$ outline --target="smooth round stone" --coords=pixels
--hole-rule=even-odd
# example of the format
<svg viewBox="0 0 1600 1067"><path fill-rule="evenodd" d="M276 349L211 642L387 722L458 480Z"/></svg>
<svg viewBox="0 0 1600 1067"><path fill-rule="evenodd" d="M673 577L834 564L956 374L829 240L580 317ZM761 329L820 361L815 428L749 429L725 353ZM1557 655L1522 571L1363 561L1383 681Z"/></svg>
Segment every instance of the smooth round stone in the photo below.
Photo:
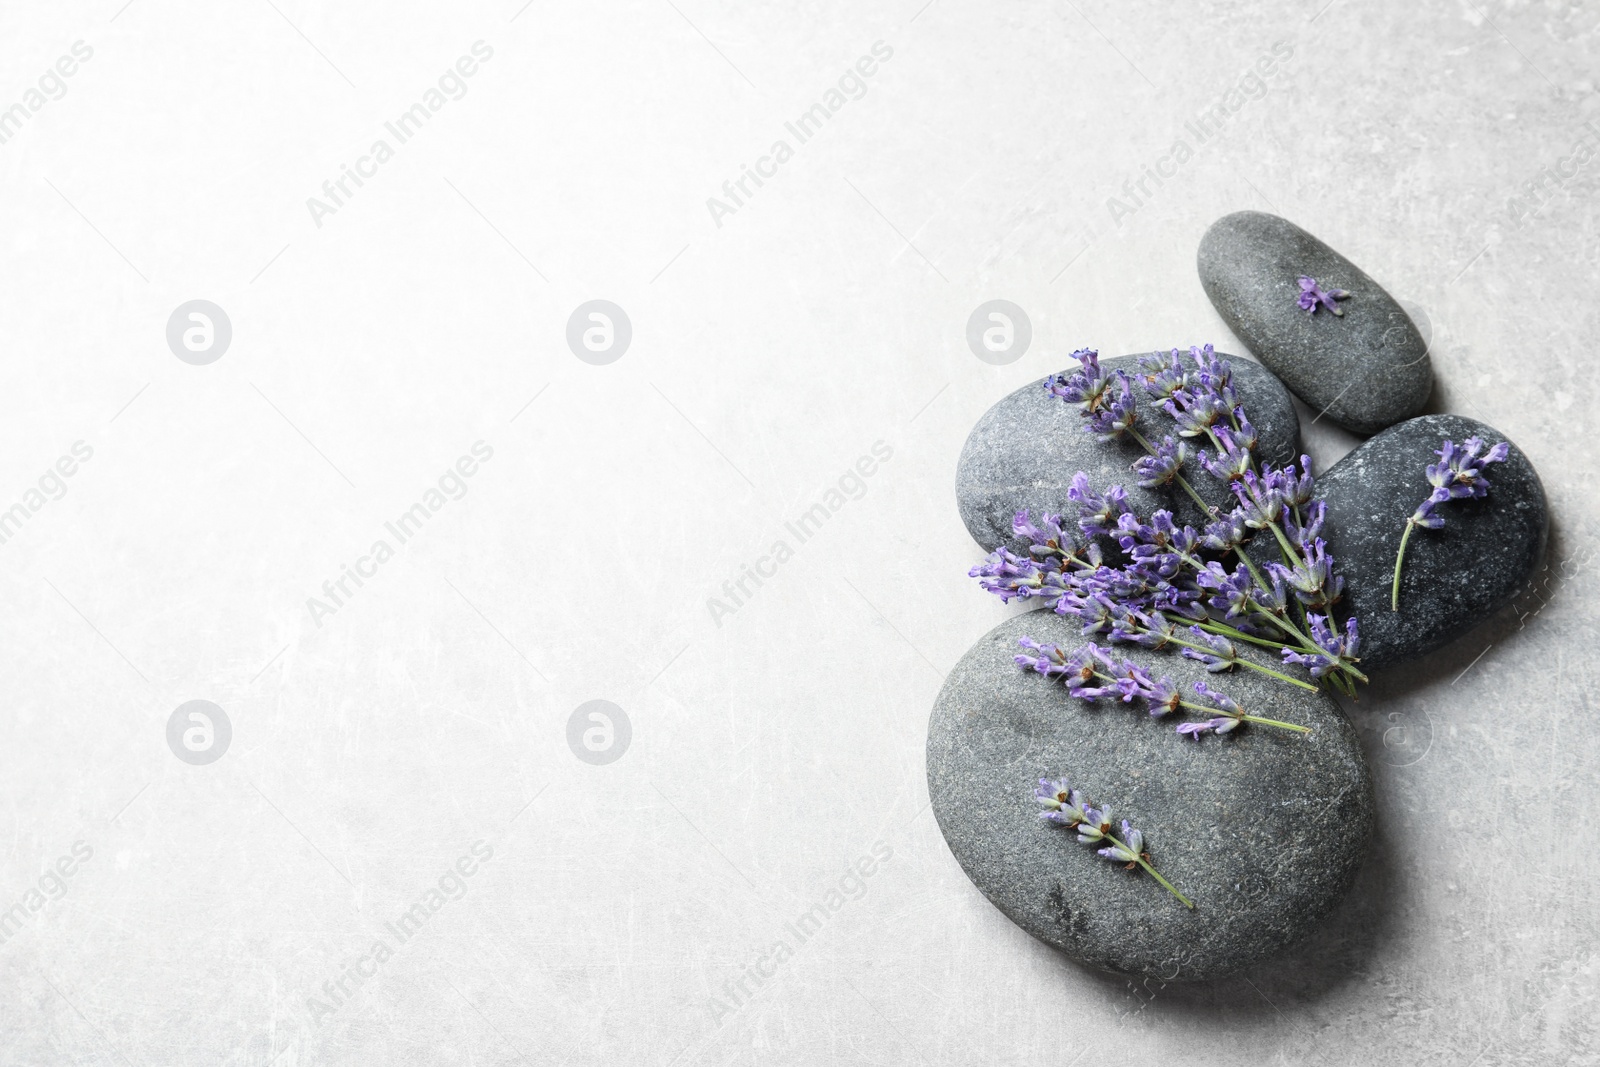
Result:
<svg viewBox="0 0 1600 1067"><path fill-rule="evenodd" d="M1199 277L1212 304L1235 335L1309 407L1355 433L1372 434L1420 412L1432 390L1432 370L1425 339L1399 303L1362 270L1314 236L1278 215L1244 210L1218 219L1201 239L1198 256ZM1324 290L1345 289L1352 295L1338 302L1342 317L1320 307L1313 315L1297 306L1302 274L1314 278Z"/></svg>
<svg viewBox="0 0 1600 1067"><path fill-rule="evenodd" d="M1425 473L1446 438L1459 445L1473 435L1482 438L1487 448L1507 438L1481 421L1442 413L1412 419L1371 438L1317 478L1317 493L1328 503L1324 532L1346 584L1342 610L1354 611L1360 625L1362 670L1381 668L1417 658L1466 633L1516 597L1533 577L1547 542L1549 522L1544 488L1528 457L1513 444L1506 460L1485 468L1490 488L1486 498L1450 501L1436 507L1446 524L1439 530L1416 529L1410 537L1403 566L1398 611L1391 610L1391 586L1396 556L1406 521L1432 490Z"/></svg>
<svg viewBox="0 0 1600 1067"><path fill-rule="evenodd" d="M1086 430L1086 420L1077 407L1048 394L1041 378L1000 399L979 419L966 440L957 466L956 495L962 522L986 552L1004 544L1021 553L1027 549L1011 530L1015 512L1026 507L1035 518L1045 512L1060 513L1071 506L1066 494L1075 473L1085 471L1097 493L1119 483L1127 490L1130 505L1143 517L1160 507L1172 510L1178 521L1199 527L1206 519L1186 494L1172 486L1154 490L1139 488L1132 464L1147 453L1132 439L1102 442ZM1230 360L1239 401L1259 433L1261 454L1271 465L1282 466L1299 456L1299 420L1288 390L1266 369L1246 359L1219 354ZM1172 419L1155 407L1136 379L1132 385L1138 411L1136 424L1152 443L1176 430ZM1192 454L1185 466L1185 475L1207 502L1228 507L1233 499L1226 486L1203 471ZM1101 359L1102 368L1138 374L1137 354ZM1191 453L1200 447L1191 439Z"/></svg>
<svg viewBox="0 0 1600 1067"><path fill-rule="evenodd" d="M1103 700L1093 705L1067 697L1062 684L1013 665L1020 635L1074 647L1082 641L1073 622L1043 610L1011 618L980 639L951 672L931 715L927 753L929 788L934 812L950 849L975 886L1017 926L1083 964L1126 975L1197 981L1227 975L1278 952L1314 931L1349 888L1367 848L1374 822L1372 785L1356 734L1332 699L1250 672L1216 675L1177 655L1119 648L1132 659L1186 687L1203 678L1252 712L1313 727L1307 736L1254 725L1197 742L1175 734L1178 717L1152 718L1138 705ZM1063 777L1140 830L1155 868L1196 903L1190 912L1142 870L1131 871L1098 855L1069 829L1040 820L1032 789L1045 777Z"/></svg>

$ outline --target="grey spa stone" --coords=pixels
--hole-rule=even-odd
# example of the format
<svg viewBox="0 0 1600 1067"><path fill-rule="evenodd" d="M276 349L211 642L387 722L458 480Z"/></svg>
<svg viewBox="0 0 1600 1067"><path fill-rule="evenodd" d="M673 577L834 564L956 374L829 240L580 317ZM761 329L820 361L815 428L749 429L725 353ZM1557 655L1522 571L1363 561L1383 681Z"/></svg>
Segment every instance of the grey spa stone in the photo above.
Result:
<svg viewBox="0 0 1600 1067"><path fill-rule="evenodd" d="M1548 537L1549 519L1544 489L1528 457L1513 444L1506 460L1484 469L1490 488L1487 497L1445 502L1435 510L1446 522L1440 530L1417 529L1410 537L1402 570L1398 612L1391 609L1391 584L1398 547L1407 519L1432 490L1425 471L1446 438L1460 445L1470 436L1481 437L1487 448L1507 438L1484 422L1444 413L1411 419L1369 439L1317 479L1317 494L1328 504L1324 533L1346 586L1341 612L1354 611L1361 629L1361 669L1369 671L1413 660L1468 632L1517 596L1527 586L1539 564Z"/></svg>
<svg viewBox="0 0 1600 1067"><path fill-rule="evenodd" d="M1241 211L1222 217L1209 228L1199 246L1198 269L1203 288L1223 320L1252 353L1314 411L1357 433L1372 434L1420 412L1432 390L1432 368L1425 339L1399 303L1357 266L1311 234L1283 218L1263 212ZM1350 297L1336 302L1341 316L1319 307L1313 314L1298 307L1301 275L1313 277L1323 290L1346 289Z"/></svg>
<svg viewBox="0 0 1600 1067"><path fill-rule="evenodd" d="M1176 716L1154 719L1140 706L1102 700L1093 706L1068 697L1062 684L1013 665L1019 636L1075 647L1083 642L1076 624L1047 610L1012 617L979 640L950 673L931 715L926 763L933 810L952 853L977 888L1017 926L1083 964L1120 974L1174 980L1206 980L1234 973L1297 942L1322 924L1350 885L1368 848L1374 821L1372 783L1355 732L1332 699L1252 672L1216 675L1177 655L1121 646L1116 651L1189 689L1202 678L1254 713L1312 727L1305 736L1252 724L1198 742L1175 734ZM1038 819L1033 787L1042 776L1063 777L1142 831L1154 866L1197 905L1189 911L1149 876L1100 857L1069 829Z"/></svg>

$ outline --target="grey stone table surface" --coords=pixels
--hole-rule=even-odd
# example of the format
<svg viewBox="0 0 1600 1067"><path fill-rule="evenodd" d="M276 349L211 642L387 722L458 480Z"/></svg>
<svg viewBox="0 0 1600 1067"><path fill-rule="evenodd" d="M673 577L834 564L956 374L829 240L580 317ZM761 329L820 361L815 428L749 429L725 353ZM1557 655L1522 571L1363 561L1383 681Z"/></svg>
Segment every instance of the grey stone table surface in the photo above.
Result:
<svg viewBox="0 0 1600 1067"><path fill-rule="evenodd" d="M109 0L0 10L0 293L0 678L0 1065L259 1065L996 1063L1490 1065L1600 1063L1596 666L1596 366L1600 11L1577 3L1045 4L924 3L254 4ZM1014 927L962 874L929 810L924 753L929 712L950 668L1009 612L963 576L978 557L951 490L962 441L989 405L1090 345L1118 354L1207 341L1242 355L1199 287L1194 250L1213 219L1247 207L1282 214L1324 239L1430 321L1436 409L1479 418L1515 440L1541 472L1553 519L1547 569L1511 611L1366 690L1349 712L1372 765L1379 834L1347 901L1306 945L1233 978L1183 987L1107 980ZM1325 466L1356 442L1302 409L1305 443ZM1030 329L977 314L999 348L972 352L968 320L995 299L1023 309Z"/></svg>

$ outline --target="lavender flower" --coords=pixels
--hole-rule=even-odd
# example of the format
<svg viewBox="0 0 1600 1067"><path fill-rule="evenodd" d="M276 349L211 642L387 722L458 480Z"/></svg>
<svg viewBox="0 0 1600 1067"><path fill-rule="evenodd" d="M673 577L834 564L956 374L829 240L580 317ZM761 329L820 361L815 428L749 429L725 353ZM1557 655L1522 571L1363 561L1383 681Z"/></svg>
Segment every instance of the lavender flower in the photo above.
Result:
<svg viewBox="0 0 1600 1067"><path fill-rule="evenodd" d="M1300 292L1297 303L1299 307L1314 315L1319 306L1328 308L1335 316L1343 316L1343 310L1334 301L1348 298L1351 294L1347 291L1340 289L1323 290L1313 278L1302 275L1299 279Z"/></svg>
<svg viewBox="0 0 1600 1067"><path fill-rule="evenodd" d="M1087 415L1099 409L1110 381L1099 366L1097 350L1081 349L1072 353L1072 358L1079 360L1079 369L1070 375L1064 372L1045 380L1045 387L1052 395L1070 403L1076 404Z"/></svg>
<svg viewBox="0 0 1600 1067"><path fill-rule="evenodd" d="M1114 373L1120 392L1103 407L1090 413L1088 428L1103 442L1108 442L1119 438L1130 431L1136 422L1137 411L1127 374L1120 370Z"/></svg>
<svg viewBox="0 0 1600 1067"><path fill-rule="evenodd" d="M1096 850L1098 855L1117 862L1125 862L1130 870L1136 866L1143 855L1143 837L1142 832L1132 827L1125 818L1121 823L1122 838L1120 843Z"/></svg>
<svg viewBox="0 0 1600 1067"><path fill-rule="evenodd" d="M1128 437L1149 453L1133 466L1144 488L1172 487L1187 494L1208 516L1200 529L1179 525L1169 509L1137 514L1119 484L1097 490L1082 471L1072 478L1063 515L1018 513L1012 529L1025 548L1000 548L969 573L1003 600L1040 598L1059 615L1074 617L1085 636L1109 645L1136 644L1148 649L1183 648L1211 668L1245 667L1312 690L1315 686L1228 651L1231 638L1287 651L1332 673L1327 683L1353 693L1353 680L1363 680L1350 645L1331 651L1305 631L1305 611L1323 612L1328 630L1338 629L1328 614L1342 589L1321 534L1326 507L1314 498L1309 457L1279 470L1258 461L1259 435L1238 399L1229 362L1209 346L1140 357L1137 377L1157 409L1174 420L1174 431L1154 445L1136 423L1150 414L1134 409L1129 375L1104 369L1094 349L1077 351L1078 367L1047 380L1047 391L1080 409L1087 430L1101 437ZM1169 695L1158 679L1127 674L1082 649L1067 672L1067 656L1051 661L1034 649L1018 661L1059 677L1082 674L1067 684L1073 695L1112 694L1125 702ZM1227 511L1209 505L1185 476L1191 438L1204 438L1199 467L1232 487L1236 506ZM1241 549L1257 531L1271 530L1284 561L1259 568ZM1469 495L1473 487L1452 473L1451 493ZM1202 640L1188 629L1193 625L1209 636Z"/></svg>
<svg viewBox="0 0 1600 1067"><path fill-rule="evenodd" d="M1484 451L1484 442L1475 436L1469 438L1459 447L1447 439L1436 453L1441 461L1426 467L1427 480L1435 488L1406 522L1397 554L1392 585L1391 608L1397 612L1402 563L1411 534L1415 528L1438 529L1444 526L1444 517L1435 511L1437 505L1456 499L1473 499L1485 497L1490 487L1484 472L1488 464L1505 461L1509 453L1509 444L1503 441Z"/></svg>
<svg viewBox="0 0 1600 1067"><path fill-rule="evenodd" d="M1222 734L1230 731L1238 725L1238 720L1224 716L1210 719L1203 722L1189 722L1181 724L1178 728L1179 734L1187 734L1198 742L1204 733L1211 732L1218 734Z"/></svg>
<svg viewBox="0 0 1600 1067"><path fill-rule="evenodd" d="M1028 651L1014 655L1014 662L1021 668L1064 681L1070 696L1090 702L1109 697L1127 705L1142 700L1151 716L1158 717L1180 710L1215 717L1220 711L1232 724L1212 730L1225 734L1247 721L1303 733L1309 732L1306 727L1247 714L1237 702L1199 681L1193 691L1211 703L1201 704L1184 700L1181 691L1168 676L1157 678L1131 660L1114 658L1107 650L1091 642L1069 656L1060 647L1022 637L1018 645ZM1222 639L1220 647L1213 636L1196 630L1205 639L1203 643L1168 637L1186 646L1183 654L1204 660L1207 656L1224 665L1207 669L1220 670L1236 665L1252 666L1271 674L1276 673L1239 658L1231 642ZM1194 733L1187 723L1179 725L1178 734Z"/></svg>
<svg viewBox="0 0 1600 1067"><path fill-rule="evenodd" d="M1197 626L1192 626L1189 631L1197 643L1203 647L1186 647L1182 649L1182 656L1204 663L1207 672L1216 673L1232 669L1240 661L1236 646L1225 637L1208 633Z"/></svg>
<svg viewBox="0 0 1600 1067"><path fill-rule="evenodd" d="M1302 604L1312 608L1325 608L1338 600L1342 594L1343 578L1333 574L1333 560L1326 552L1326 542L1319 536L1308 546L1301 540L1300 546L1305 555L1291 568L1275 562L1266 563L1267 570L1283 582Z"/></svg>
<svg viewBox="0 0 1600 1067"><path fill-rule="evenodd" d="M1179 359L1178 349L1174 348L1168 357L1153 355L1139 357L1139 365L1145 376L1143 383L1147 393L1157 401L1168 399L1180 390L1186 389L1190 383L1189 375Z"/></svg>
<svg viewBox="0 0 1600 1067"><path fill-rule="evenodd" d="M1313 500L1303 509L1304 519L1294 513L1286 514L1284 523L1287 535L1301 548L1302 552L1309 554L1321 531L1326 513L1326 504L1320 500Z"/></svg>
<svg viewBox="0 0 1600 1067"><path fill-rule="evenodd" d="M1125 819L1120 824L1120 838L1114 830L1109 807L1094 808L1080 790L1072 789L1065 778L1054 780L1040 778L1034 793L1035 800L1046 810L1039 813L1041 819L1076 830L1079 843L1106 845L1096 850L1101 857L1125 864L1125 869L1142 868L1189 909L1195 905L1154 869L1144 848L1144 835Z"/></svg>
<svg viewBox="0 0 1600 1067"><path fill-rule="evenodd" d="M1209 391L1195 392L1185 389L1174 393L1172 397L1163 402L1162 409L1173 418L1177 425L1179 434L1185 437L1194 437L1206 434L1211 427L1231 415L1231 409L1219 395Z"/></svg>
<svg viewBox="0 0 1600 1067"><path fill-rule="evenodd" d="M1086 801L1080 791L1071 789L1066 779L1050 780L1041 778L1034 794L1037 802L1046 809L1038 814L1041 819L1070 827L1076 826L1086 818Z"/></svg>
<svg viewBox="0 0 1600 1067"><path fill-rule="evenodd" d="M1319 678L1344 663L1355 659L1359 648L1359 637L1357 619L1352 616L1347 622L1345 632L1341 634L1329 626L1328 617L1308 612L1307 619L1313 640L1320 651L1309 653L1301 653L1289 648L1283 648L1282 655L1285 663L1302 665L1308 669L1313 677Z"/></svg>
<svg viewBox="0 0 1600 1067"><path fill-rule="evenodd" d="M1090 536L1104 536L1109 535L1118 518L1128 511L1125 490L1120 486L1111 486L1104 495L1097 494L1090 488L1087 475L1081 471L1074 475L1068 490L1068 498L1078 506L1079 515L1078 522L1080 529Z"/></svg>
<svg viewBox="0 0 1600 1067"><path fill-rule="evenodd" d="M1135 462L1134 469L1140 479L1138 483L1141 487L1148 488L1171 484L1179 474L1183 464L1187 460L1189 452L1187 444L1176 440L1169 435L1165 437L1154 453Z"/></svg>

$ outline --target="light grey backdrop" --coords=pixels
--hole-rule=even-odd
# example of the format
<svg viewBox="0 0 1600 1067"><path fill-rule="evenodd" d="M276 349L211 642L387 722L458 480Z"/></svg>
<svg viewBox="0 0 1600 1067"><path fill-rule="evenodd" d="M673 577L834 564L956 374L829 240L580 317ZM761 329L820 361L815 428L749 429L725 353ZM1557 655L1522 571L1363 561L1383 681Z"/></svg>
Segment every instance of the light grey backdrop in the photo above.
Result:
<svg viewBox="0 0 1600 1067"><path fill-rule="evenodd" d="M1596 996L1593 478L1596 180L1598 11L1556 2L1317 0L1309 4L925 3L748 5L702 0L316 4L302 0L76 0L0 8L0 353L0 651L5 689L0 728L0 1059L6 1064L1069 1063L1597 1063ZM925 719L947 668L1006 611L963 576L978 554L954 514L953 465L969 426L992 401L1092 344L1108 354L1207 341L1239 351L1200 292L1193 251L1210 220L1246 206L1282 212L1349 255L1432 323L1440 408L1483 418L1512 437L1543 470L1557 525L1541 592L1455 646L1377 682L1353 713L1370 745L1384 818L1370 868L1326 935L1290 959L1199 989L1141 987L1084 973L1010 926L962 877L926 808ZM1000 367L968 349L967 317L990 299L1012 300L1031 319L1031 347ZM612 363L568 349L568 317L591 299L622 308L633 337ZM218 359L215 315L168 325L192 299L220 307L233 334ZM1320 425L1307 438L1325 464L1354 442ZM387 526L418 505L403 543Z"/></svg>

